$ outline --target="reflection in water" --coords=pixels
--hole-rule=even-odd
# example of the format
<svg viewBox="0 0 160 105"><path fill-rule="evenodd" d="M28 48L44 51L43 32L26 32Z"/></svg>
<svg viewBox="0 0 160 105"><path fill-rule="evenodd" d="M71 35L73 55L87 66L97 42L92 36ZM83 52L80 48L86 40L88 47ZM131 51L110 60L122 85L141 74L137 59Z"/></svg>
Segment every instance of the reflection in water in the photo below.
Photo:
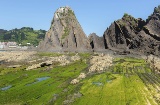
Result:
<svg viewBox="0 0 160 105"><path fill-rule="evenodd" d="M29 86L36 83L49 79L51 77L43 77L39 78L36 78L36 81L32 83L27 84L27 86Z"/></svg>
<svg viewBox="0 0 160 105"><path fill-rule="evenodd" d="M0 89L3 91L7 90L12 87L12 85L7 86Z"/></svg>

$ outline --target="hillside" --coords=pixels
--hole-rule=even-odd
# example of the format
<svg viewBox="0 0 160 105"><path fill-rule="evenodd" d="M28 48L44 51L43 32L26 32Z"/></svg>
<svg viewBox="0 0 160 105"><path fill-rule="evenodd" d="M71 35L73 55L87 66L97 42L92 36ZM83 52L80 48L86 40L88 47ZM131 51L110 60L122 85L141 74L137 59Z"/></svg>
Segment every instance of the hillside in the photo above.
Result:
<svg viewBox="0 0 160 105"><path fill-rule="evenodd" d="M11 41L16 42L19 44L23 45L27 45L27 43L29 43L34 46L38 46L39 42L43 39L44 39L44 38L46 31L44 30L35 30L32 28L28 27L24 27L20 29L13 29L8 31L6 30L0 29L0 41L3 42L7 42Z"/></svg>

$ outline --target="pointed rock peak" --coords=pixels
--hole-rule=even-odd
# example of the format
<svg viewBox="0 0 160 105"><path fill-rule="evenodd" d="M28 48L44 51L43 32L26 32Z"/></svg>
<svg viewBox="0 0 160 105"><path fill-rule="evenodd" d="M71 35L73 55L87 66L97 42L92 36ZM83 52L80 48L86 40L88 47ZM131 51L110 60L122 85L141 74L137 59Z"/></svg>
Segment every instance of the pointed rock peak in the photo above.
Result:
<svg viewBox="0 0 160 105"><path fill-rule="evenodd" d="M52 20L50 28L45 37L44 41L41 44L40 42L39 49L42 50L59 51L89 51L91 48L89 44L89 42L84 32L75 15L73 10L70 7L66 6L64 7L62 7L58 8L54 14L53 20Z"/></svg>
<svg viewBox="0 0 160 105"><path fill-rule="evenodd" d="M73 13L73 11L69 6L66 6L58 8L56 12L62 13L66 12L67 13L70 9Z"/></svg>
<svg viewBox="0 0 160 105"><path fill-rule="evenodd" d="M89 36L89 38L93 36L97 36L96 33L92 33L90 34L89 34L88 38Z"/></svg>
<svg viewBox="0 0 160 105"><path fill-rule="evenodd" d="M97 33L91 33L89 36L89 38L90 44L94 52L95 51L101 51L105 49L105 46L104 43L105 45L103 37L100 37L95 34Z"/></svg>
<svg viewBox="0 0 160 105"><path fill-rule="evenodd" d="M154 12L148 17L147 22L147 23L151 20L160 20L160 4L159 6L154 8Z"/></svg>
<svg viewBox="0 0 160 105"><path fill-rule="evenodd" d="M159 6L154 8L154 13L160 13L160 4Z"/></svg>
<svg viewBox="0 0 160 105"><path fill-rule="evenodd" d="M114 21L114 24L118 25L118 27L123 27L128 26L137 27L138 25L138 19L137 19L130 15L126 13L125 13L122 18L123 19L120 19L116 21Z"/></svg>
<svg viewBox="0 0 160 105"><path fill-rule="evenodd" d="M58 19L62 18L66 16L74 15L74 11L68 6L64 6L66 7L62 7L58 8L54 14L54 19Z"/></svg>
<svg viewBox="0 0 160 105"><path fill-rule="evenodd" d="M136 19L132 16L126 13L125 12L122 18L123 20L127 21L138 20Z"/></svg>

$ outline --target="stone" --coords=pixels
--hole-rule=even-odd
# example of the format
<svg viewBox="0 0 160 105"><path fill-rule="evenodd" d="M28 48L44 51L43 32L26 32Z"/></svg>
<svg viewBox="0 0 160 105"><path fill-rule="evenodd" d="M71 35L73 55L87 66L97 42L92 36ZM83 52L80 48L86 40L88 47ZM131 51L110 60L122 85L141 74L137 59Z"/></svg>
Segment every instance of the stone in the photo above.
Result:
<svg viewBox="0 0 160 105"><path fill-rule="evenodd" d="M74 79L69 83L74 84L80 83L79 82L79 80L78 79Z"/></svg>
<svg viewBox="0 0 160 105"><path fill-rule="evenodd" d="M89 35L89 39L91 47L92 47L93 51L101 51L105 50L105 46L104 39L105 38L97 36L95 33L93 33Z"/></svg>
<svg viewBox="0 0 160 105"><path fill-rule="evenodd" d="M106 49L108 49L121 53L116 53L119 54L125 54L134 53L143 55L143 54L147 55L151 54L156 55L160 55L160 15L160 6L159 6L155 8L153 14L145 21L140 18L137 19L131 16L132 15L124 14L123 18L113 22L110 26L104 33L103 38L104 36L105 40Z"/></svg>
<svg viewBox="0 0 160 105"><path fill-rule="evenodd" d="M80 57L77 53L76 55L71 57L71 60L74 61L80 60Z"/></svg>
<svg viewBox="0 0 160 105"><path fill-rule="evenodd" d="M78 77L78 79L82 79L86 78L86 74L85 73L81 73Z"/></svg>
<svg viewBox="0 0 160 105"><path fill-rule="evenodd" d="M105 55L102 53L103 54L98 54L98 56L93 56L90 61L91 67L89 69L89 73L97 72L100 73L105 71L108 67L112 66L112 64L113 58L109 55Z"/></svg>
<svg viewBox="0 0 160 105"><path fill-rule="evenodd" d="M23 67L20 65L12 65L7 67L11 68L14 68Z"/></svg>
<svg viewBox="0 0 160 105"><path fill-rule="evenodd" d="M88 39L75 16L74 11L69 7L61 7L54 13L54 17L52 21L51 26L48 32L46 33L45 38L39 45L38 48L39 51L46 51L65 52L69 51L74 52L81 52L90 51L91 49L91 45L90 47L89 41Z"/></svg>

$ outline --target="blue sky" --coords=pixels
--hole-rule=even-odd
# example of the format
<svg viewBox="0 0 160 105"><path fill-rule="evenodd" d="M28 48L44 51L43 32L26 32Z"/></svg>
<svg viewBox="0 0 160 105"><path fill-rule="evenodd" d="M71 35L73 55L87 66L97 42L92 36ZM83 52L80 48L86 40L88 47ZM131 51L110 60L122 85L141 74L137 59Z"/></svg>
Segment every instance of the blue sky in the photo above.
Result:
<svg viewBox="0 0 160 105"><path fill-rule="evenodd" d="M70 6L74 11L78 20L87 36L88 35L94 32L98 34L100 36L102 36L107 27L115 20L119 19L124 15L122 14L127 13L137 18L141 17L142 19L146 19L153 11L154 7L156 7L160 4L160 0L108 0L0 0L0 29L6 29L8 30L16 28L20 28L25 26L29 27L33 27L35 29L43 29L48 30L50 26L51 21L53 17L54 12L60 7L65 6Z"/></svg>

